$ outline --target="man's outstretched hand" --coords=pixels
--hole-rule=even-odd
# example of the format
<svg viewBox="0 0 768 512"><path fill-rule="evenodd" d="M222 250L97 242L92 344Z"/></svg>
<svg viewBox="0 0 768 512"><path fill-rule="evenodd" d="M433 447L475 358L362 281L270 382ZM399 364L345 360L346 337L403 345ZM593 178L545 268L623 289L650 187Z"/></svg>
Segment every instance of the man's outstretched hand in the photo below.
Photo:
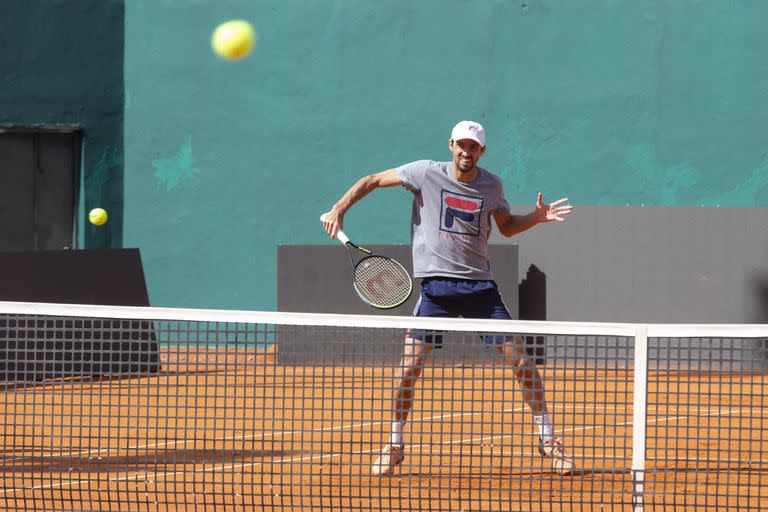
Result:
<svg viewBox="0 0 768 512"><path fill-rule="evenodd" d="M538 195L535 213L540 222L549 222L553 221L562 222L566 220L564 216L571 215L574 206L566 204L569 198L563 198L549 204L544 204L541 191Z"/></svg>

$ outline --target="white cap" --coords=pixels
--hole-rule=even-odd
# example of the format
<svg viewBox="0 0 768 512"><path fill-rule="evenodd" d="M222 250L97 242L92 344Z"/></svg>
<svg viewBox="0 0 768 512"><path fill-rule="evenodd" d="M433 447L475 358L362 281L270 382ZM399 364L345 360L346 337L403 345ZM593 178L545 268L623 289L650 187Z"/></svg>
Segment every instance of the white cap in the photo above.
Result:
<svg viewBox="0 0 768 512"><path fill-rule="evenodd" d="M451 139L455 141L466 139L470 139L478 142L481 146L485 147L485 135L484 128L479 123L472 121L460 121L453 129L451 133Z"/></svg>

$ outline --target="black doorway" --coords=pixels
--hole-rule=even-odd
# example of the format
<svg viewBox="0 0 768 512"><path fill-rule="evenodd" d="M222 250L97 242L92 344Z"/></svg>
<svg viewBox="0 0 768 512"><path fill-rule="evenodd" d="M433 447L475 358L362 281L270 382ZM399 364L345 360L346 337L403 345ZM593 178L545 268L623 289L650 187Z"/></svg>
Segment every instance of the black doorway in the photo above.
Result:
<svg viewBox="0 0 768 512"><path fill-rule="evenodd" d="M78 200L81 141L80 132L75 127L49 128L0 127L0 231L3 235L0 239L0 251L56 250L74 247L77 238L75 216Z"/></svg>

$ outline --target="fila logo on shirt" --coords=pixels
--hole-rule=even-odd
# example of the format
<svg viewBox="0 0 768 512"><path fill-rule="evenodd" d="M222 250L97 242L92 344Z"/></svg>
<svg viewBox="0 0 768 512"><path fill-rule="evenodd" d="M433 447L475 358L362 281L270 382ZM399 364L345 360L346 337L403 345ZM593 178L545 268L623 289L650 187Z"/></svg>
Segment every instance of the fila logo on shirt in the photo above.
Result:
<svg viewBox="0 0 768 512"><path fill-rule="evenodd" d="M480 222L483 204L483 197L478 197L470 196L442 190L441 197L441 213L440 230L444 232L462 235L468 235L477 236L480 232Z"/></svg>

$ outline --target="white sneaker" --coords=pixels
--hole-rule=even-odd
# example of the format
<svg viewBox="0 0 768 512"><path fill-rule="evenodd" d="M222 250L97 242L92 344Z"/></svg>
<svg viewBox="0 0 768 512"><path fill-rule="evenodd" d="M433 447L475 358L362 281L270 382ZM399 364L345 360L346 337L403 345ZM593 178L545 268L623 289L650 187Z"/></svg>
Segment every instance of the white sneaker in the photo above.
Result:
<svg viewBox="0 0 768 512"><path fill-rule="evenodd" d="M392 474L394 468L404 460L404 445L398 445L388 444L384 446L381 454L375 462L373 463L371 471L374 476L384 476Z"/></svg>
<svg viewBox="0 0 768 512"><path fill-rule="evenodd" d="M545 441L540 436L539 441L539 452L543 457L552 459L552 467L553 471L561 475L567 475L574 471L574 460L566 455L562 439L558 438L551 438Z"/></svg>

